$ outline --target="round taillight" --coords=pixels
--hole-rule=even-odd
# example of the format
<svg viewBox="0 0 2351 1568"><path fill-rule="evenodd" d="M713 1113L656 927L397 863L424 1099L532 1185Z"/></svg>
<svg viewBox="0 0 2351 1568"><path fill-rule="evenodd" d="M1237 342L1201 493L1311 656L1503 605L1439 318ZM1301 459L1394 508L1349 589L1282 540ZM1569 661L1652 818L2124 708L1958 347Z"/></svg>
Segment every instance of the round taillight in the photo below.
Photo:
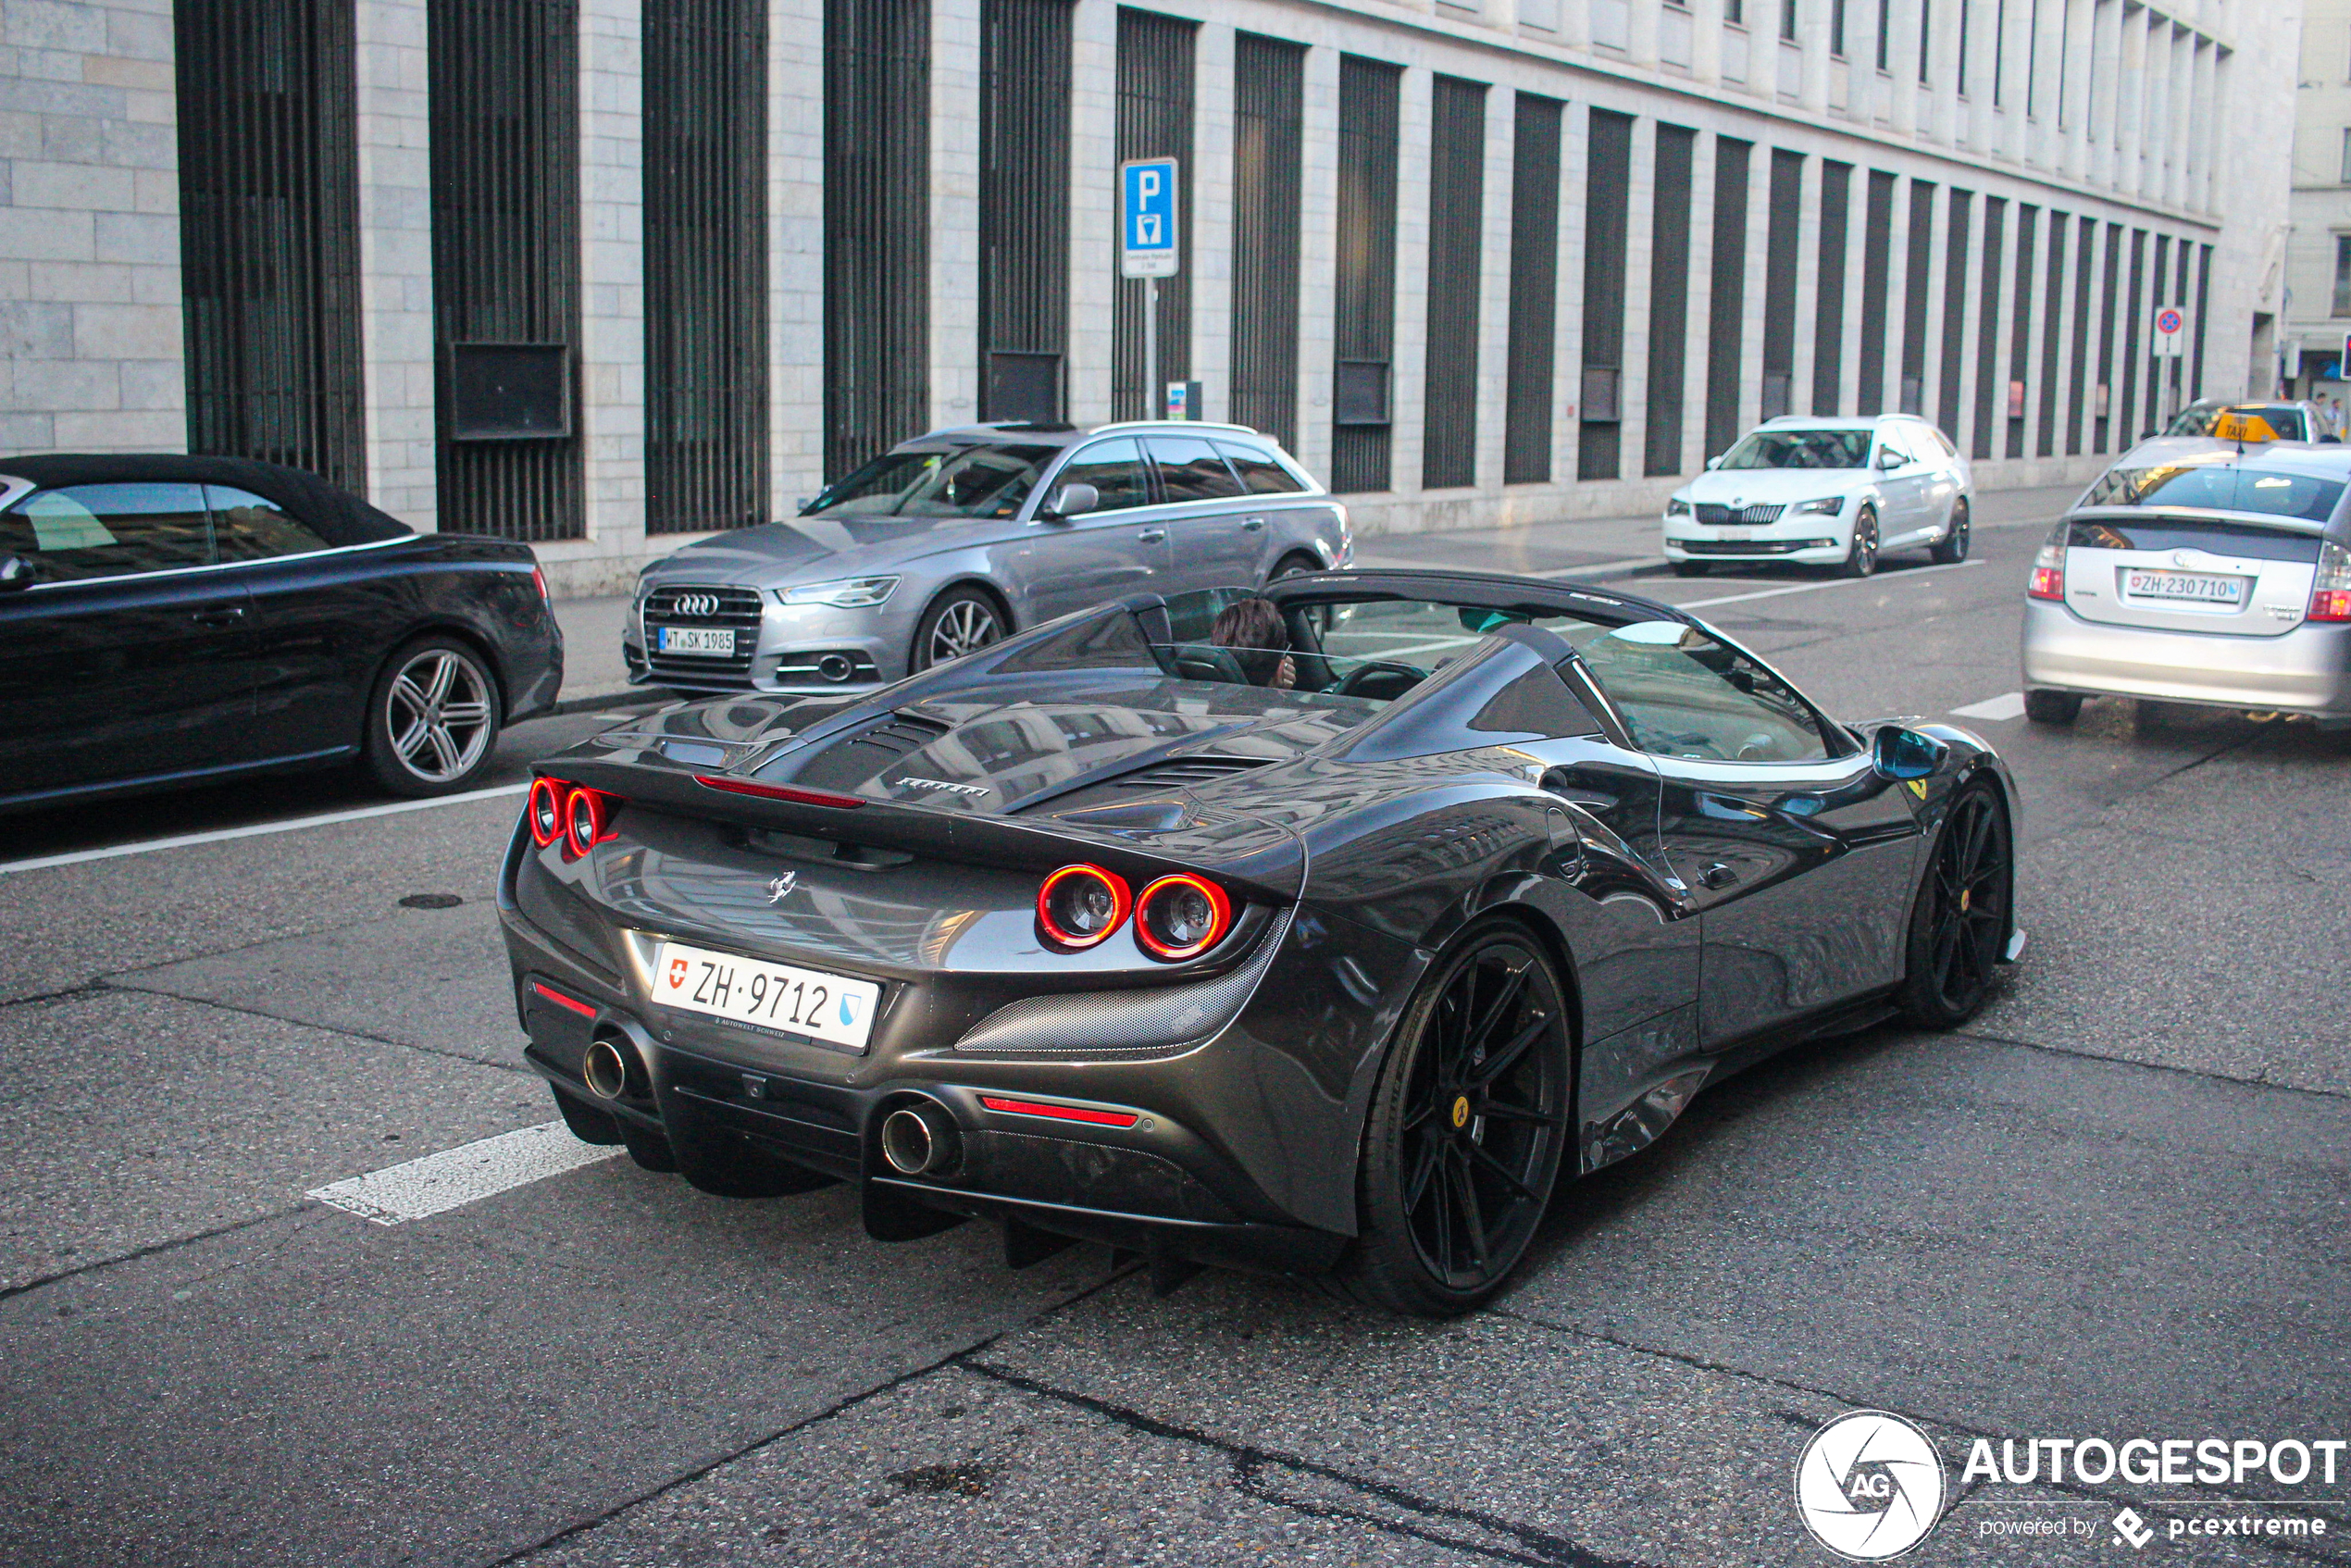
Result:
<svg viewBox="0 0 2351 1568"><path fill-rule="evenodd" d="M1136 935L1138 945L1154 957L1167 962L1192 958L1214 946L1229 930L1232 921L1230 902L1221 888L1207 879L1188 873L1160 877L1145 888L1136 903Z"/></svg>
<svg viewBox="0 0 2351 1568"><path fill-rule="evenodd" d="M534 844L542 849L552 846L563 836L565 829L562 788L555 780L540 777L531 785L527 801L526 817Z"/></svg>
<svg viewBox="0 0 2351 1568"><path fill-rule="evenodd" d="M1038 895L1038 919L1042 931L1055 943L1069 949L1091 948L1112 935L1126 918L1130 906L1130 892L1126 881L1114 874L1089 864L1060 867L1045 878Z"/></svg>
<svg viewBox="0 0 2351 1568"><path fill-rule="evenodd" d="M606 828L606 808L603 796L596 790L575 786L565 798L566 840L568 852L576 857L585 857L603 835Z"/></svg>

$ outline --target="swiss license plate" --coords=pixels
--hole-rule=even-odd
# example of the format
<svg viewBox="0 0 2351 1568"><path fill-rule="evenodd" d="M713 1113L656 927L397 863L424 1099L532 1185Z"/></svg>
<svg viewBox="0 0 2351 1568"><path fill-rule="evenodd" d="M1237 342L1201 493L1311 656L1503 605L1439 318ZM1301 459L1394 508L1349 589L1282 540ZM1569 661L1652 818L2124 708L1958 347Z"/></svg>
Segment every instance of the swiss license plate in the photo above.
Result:
<svg viewBox="0 0 2351 1568"><path fill-rule="evenodd" d="M663 627L659 630L659 648L664 653L704 655L731 656L735 653L735 628Z"/></svg>
<svg viewBox="0 0 2351 1568"><path fill-rule="evenodd" d="M716 952L671 941L659 944L653 998L661 1006L715 1016L780 1033L808 1036L860 1052L866 1045L881 989L872 982Z"/></svg>
<svg viewBox="0 0 2351 1568"><path fill-rule="evenodd" d="M1726 541L1751 541L1754 537L1754 529L1747 527L1728 527L1720 530L1716 537Z"/></svg>
<svg viewBox="0 0 2351 1568"><path fill-rule="evenodd" d="M2125 572L2124 591L2127 597L2142 600L2202 605L2234 606L2244 604L2247 579L2241 577L2197 574L2174 571L2129 568Z"/></svg>

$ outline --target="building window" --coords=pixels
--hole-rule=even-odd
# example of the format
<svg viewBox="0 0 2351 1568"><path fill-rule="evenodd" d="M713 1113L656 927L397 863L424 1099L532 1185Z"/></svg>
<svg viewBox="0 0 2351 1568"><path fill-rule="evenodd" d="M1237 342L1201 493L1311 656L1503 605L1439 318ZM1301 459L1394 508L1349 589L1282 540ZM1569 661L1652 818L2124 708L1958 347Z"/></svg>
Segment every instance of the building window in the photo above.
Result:
<svg viewBox="0 0 2351 1568"><path fill-rule="evenodd" d="M1953 188L1947 197L1938 419L1941 429L1955 443L1963 439L1961 391L1966 317L1969 298L1967 260L1973 206L1972 193Z"/></svg>
<svg viewBox="0 0 2351 1568"><path fill-rule="evenodd" d="M2043 295L2040 368L2040 419L2036 449L2039 456L2052 456L2056 452L2059 397L2059 370L2066 256L2071 221L2062 214L2051 211L2046 221L2048 243Z"/></svg>
<svg viewBox="0 0 2351 1568"><path fill-rule="evenodd" d="M1169 156L1178 159L1176 202L1179 273L1158 280L1157 367L1145 365L1144 315L1150 284L1144 280L1118 280L1114 292L1113 417L1118 418L1157 417L1163 404L1163 382L1188 379L1193 181L1192 132L1195 62L1195 23L1180 19L1121 7L1116 17L1116 161ZM927 103L916 109L927 118Z"/></svg>
<svg viewBox="0 0 2351 1568"><path fill-rule="evenodd" d="M354 9L351 0L221 0L214 5L175 6L187 425L190 452L264 459L308 470L347 489L365 489L358 281L358 219Z"/></svg>
<svg viewBox="0 0 2351 1568"><path fill-rule="evenodd" d="M1515 94L1511 269L1504 466L1504 483L1547 482L1551 479L1559 215L1562 106L1555 100L1523 93Z"/></svg>
<svg viewBox="0 0 2351 1568"><path fill-rule="evenodd" d="M532 541L585 537L583 452L573 416L580 303L578 15L576 0L432 0L428 16L433 284L442 429L437 449L439 528Z"/></svg>
<svg viewBox="0 0 2351 1568"><path fill-rule="evenodd" d="M1780 36L1783 40L1793 42L1797 38L1797 0L1781 0Z"/></svg>
<svg viewBox="0 0 2351 1568"><path fill-rule="evenodd" d="M1879 0L1877 31L1875 40L1875 68L1882 73L1890 69L1890 44L1892 15L1892 0Z"/></svg>
<svg viewBox="0 0 2351 1568"><path fill-rule="evenodd" d="M981 417L988 420L1057 420L1064 405L1062 370L1067 333L1072 7L1068 0L984 0L981 9L979 259Z"/></svg>
<svg viewBox="0 0 2351 1568"><path fill-rule="evenodd" d="M767 475L766 6L757 0L647 0L643 10L644 206L646 365L646 529L650 534L754 526L772 518Z"/></svg>
<svg viewBox="0 0 2351 1568"><path fill-rule="evenodd" d="M1933 212L1935 186L1929 182L1911 180L1909 208L1906 272L1903 297L1903 329L1900 380L1897 389L1898 412L1923 416L1929 291L1932 263Z"/></svg>
<svg viewBox="0 0 2351 1568"><path fill-rule="evenodd" d="M2351 234L2336 235L2332 314L2338 317L2351 316Z"/></svg>
<svg viewBox="0 0 2351 1568"><path fill-rule="evenodd" d="M1736 26L1744 26L1744 0L1724 0L1723 17L1726 23Z"/></svg>
<svg viewBox="0 0 2351 1568"><path fill-rule="evenodd" d="M1847 244L1852 165L1824 159L1822 166L1815 305L1815 341L1811 411L1817 416L1835 417L1838 412L1842 390L1840 370L1844 363L1845 297L1847 280Z"/></svg>
<svg viewBox="0 0 2351 1568"><path fill-rule="evenodd" d="M1747 213L1752 143L1716 137L1709 339L1709 361L1705 447L1709 455L1724 453L1740 433L1739 411L1747 262Z"/></svg>
<svg viewBox="0 0 2351 1568"><path fill-rule="evenodd" d="M1623 367L1629 206L1628 203L1632 117L1596 109L1589 111L1586 216L1583 355L1578 471L1579 479L1614 479L1621 477L1621 375Z"/></svg>
<svg viewBox="0 0 2351 1568"><path fill-rule="evenodd" d="M1997 0L1996 6L1996 21L1993 46L1994 63L1993 104L1996 108L2003 105L2004 82L2006 0Z"/></svg>
<svg viewBox="0 0 2351 1568"><path fill-rule="evenodd" d="M1242 32L1236 40L1232 363L1231 417L1274 435L1286 445L1295 447L1298 391L1299 278L1304 46Z"/></svg>
<svg viewBox="0 0 2351 1568"><path fill-rule="evenodd" d="M1767 419L1793 413L1793 378L1799 260L1799 230L1804 154L1778 148L1773 152L1768 199L1762 362L1761 416Z"/></svg>
<svg viewBox="0 0 2351 1568"><path fill-rule="evenodd" d="M824 235L826 382L825 477L828 481L927 427L928 417L928 0L827 0L825 19L825 149Z"/></svg>
<svg viewBox="0 0 2351 1568"><path fill-rule="evenodd" d="M1424 372L1424 487L1433 489L1472 485L1475 482L1476 428L1485 148L1486 85L1440 75L1433 79L1429 168L1429 242Z"/></svg>
<svg viewBox="0 0 2351 1568"><path fill-rule="evenodd" d="M1645 477L1662 477L1682 473L1692 180L1696 131L1662 123L1657 127L1650 253L1650 306L1645 464Z"/></svg>
<svg viewBox="0 0 2351 1568"><path fill-rule="evenodd" d="M1972 0L1957 0L1959 14L1959 36L1957 42L1956 86L1958 95L1963 98L1969 95L1970 27L1972 7Z"/></svg>
<svg viewBox="0 0 2351 1568"><path fill-rule="evenodd" d="M2339 182L2351 186L2351 128L2345 128L2342 133L2342 153L2340 168Z"/></svg>
<svg viewBox="0 0 2351 1568"><path fill-rule="evenodd" d="M1345 55L1340 61L1338 179L1336 206L1337 263L1334 293L1334 435L1330 486L1337 493L1381 492L1389 489L1389 389L1394 334L1400 68Z"/></svg>
<svg viewBox="0 0 2351 1568"><path fill-rule="evenodd" d="M1897 176L1890 172L1872 170L1868 177L1864 226L1860 330L1860 354L1857 372L1857 413L1864 417L1887 412L1885 396L1891 262L1891 238Z"/></svg>
<svg viewBox="0 0 2351 1568"><path fill-rule="evenodd" d="M2003 255L2008 205L2005 199L1987 195L1983 204L1984 234L1977 290L1979 307L1975 337L1977 370L1971 435L1971 456L1980 459L1991 459L1995 450L1995 405L1999 330L2002 317Z"/></svg>
<svg viewBox="0 0 2351 1568"><path fill-rule="evenodd" d="M1830 49L1833 56L1842 60L1847 55L1847 0L1832 0Z"/></svg>
<svg viewBox="0 0 2351 1568"><path fill-rule="evenodd" d="M1929 85L1931 27L1931 0L1920 0L1921 18L1920 22L1917 79L1921 85Z"/></svg>

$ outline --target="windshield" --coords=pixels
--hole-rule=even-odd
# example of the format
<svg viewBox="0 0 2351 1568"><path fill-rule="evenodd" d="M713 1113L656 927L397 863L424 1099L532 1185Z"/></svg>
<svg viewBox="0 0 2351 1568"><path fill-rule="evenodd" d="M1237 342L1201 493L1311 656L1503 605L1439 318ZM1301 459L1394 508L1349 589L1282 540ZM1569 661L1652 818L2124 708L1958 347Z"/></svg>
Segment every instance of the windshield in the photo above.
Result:
<svg viewBox="0 0 2351 1568"><path fill-rule="evenodd" d="M2310 438L2302 410L2291 404L2193 404L2177 416L2165 433L2176 436L2202 436L2209 434L2216 421L2226 412L2258 416L2266 422L2280 440L2303 441Z"/></svg>
<svg viewBox="0 0 2351 1568"><path fill-rule="evenodd" d="M1017 513L1043 470L1061 449L1045 445L989 444L939 449L891 452L867 463L822 492L802 515L810 516L906 516L1009 518Z"/></svg>
<svg viewBox="0 0 2351 1568"><path fill-rule="evenodd" d="M1723 469L1858 469L1866 467L1872 434L1866 429L1773 429L1752 431L1725 455L1720 466Z"/></svg>
<svg viewBox="0 0 2351 1568"><path fill-rule="evenodd" d="M2206 464L2111 469L2091 487L2084 504L2122 506L2149 505L2255 513L2322 522L2331 517L2345 486L2341 482L2230 465Z"/></svg>

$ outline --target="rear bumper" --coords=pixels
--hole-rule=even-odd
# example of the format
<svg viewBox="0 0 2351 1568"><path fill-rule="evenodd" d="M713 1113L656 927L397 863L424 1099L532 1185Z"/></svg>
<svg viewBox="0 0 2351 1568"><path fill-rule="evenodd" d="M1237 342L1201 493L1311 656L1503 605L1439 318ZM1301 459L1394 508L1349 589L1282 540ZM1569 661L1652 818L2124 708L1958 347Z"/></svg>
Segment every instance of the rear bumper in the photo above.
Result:
<svg viewBox="0 0 2351 1568"><path fill-rule="evenodd" d="M2021 664L2027 687L2096 694L2114 694L2229 707L2306 714L2325 718L2351 717L2351 625L2307 624L2275 637L2221 636L2107 625L2084 619L2064 604L2028 600L2022 635Z"/></svg>
<svg viewBox="0 0 2351 1568"><path fill-rule="evenodd" d="M1266 1193L1231 1147L1237 1129L1223 1126L1198 1090L1213 1045L1171 1062L989 1060L941 1050L894 1051L877 1043L868 1057L814 1052L796 1060L759 1036L734 1039L728 1027L687 1027L642 1003L629 981L573 952L502 899L504 931L531 1067L565 1094L653 1131L739 1135L763 1152L861 1186L872 1233L884 1240L915 1232L874 1221L877 1211L914 1209L1018 1219L1038 1228L1134 1250L1263 1271L1308 1274L1330 1266L1349 1237L1301 1222ZM889 1167L880 1152L879 1126L893 1109L918 1104L943 1108L961 1137L961 1157L951 1169L912 1176ZM625 1040L645 1067L643 1092L610 1101L589 1091L582 1057L598 1036ZM986 1098L1131 1114L1132 1125L1115 1126L989 1107ZM1331 1151L1351 1182L1352 1145Z"/></svg>

